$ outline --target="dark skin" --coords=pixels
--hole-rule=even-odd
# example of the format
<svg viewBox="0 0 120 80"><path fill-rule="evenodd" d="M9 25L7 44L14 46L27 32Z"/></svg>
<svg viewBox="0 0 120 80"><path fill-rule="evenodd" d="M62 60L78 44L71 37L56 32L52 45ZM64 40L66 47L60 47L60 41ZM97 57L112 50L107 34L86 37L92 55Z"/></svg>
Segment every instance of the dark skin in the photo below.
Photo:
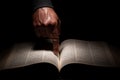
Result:
<svg viewBox="0 0 120 80"><path fill-rule="evenodd" d="M38 37L40 37L42 34L42 37L47 37L52 40L53 46L53 50L55 55L58 55L59 51L59 41L60 27L60 20L53 8L47 7L42 7L44 8L40 8L35 11L33 15L33 25L37 31L36 32ZM45 31L41 31L41 29L42 27L47 28L47 29L46 33Z"/></svg>

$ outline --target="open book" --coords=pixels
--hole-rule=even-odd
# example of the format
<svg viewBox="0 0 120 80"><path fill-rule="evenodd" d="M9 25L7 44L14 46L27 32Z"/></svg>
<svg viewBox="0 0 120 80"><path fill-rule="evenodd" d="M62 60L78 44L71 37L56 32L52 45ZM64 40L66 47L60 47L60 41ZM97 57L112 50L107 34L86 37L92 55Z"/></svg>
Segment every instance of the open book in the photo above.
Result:
<svg viewBox="0 0 120 80"><path fill-rule="evenodd" d="M106 79L103 77L108 76L106 77L107 79L110 78L110 74L112 78L114 73L116 77L116 72L113 72L113 70L114 69L108 69L118 66L120 66L120 63L119 48L117 52L114 52L111 48L106 42L96 41L88 41L72 39L70 39L63 41L60 45L60 54L61 55L57 56L51 51L49 50L34 50L33 48L35 45L35 43L27 42L29 43L20 43L16 44L12 47L4 51L3 52L4 55L0 56L0 74L6 76L8 73L8 76L12 76L13 78L18 75L17 79L21 77L24 73L26 78L27 75L31 80L31 77L35 78L38 76L41 80L41 77L44 78L43 80L46 78L49 78L45 80L54 80L54 79L56 75L56 79L55 80L63 80L63 78L66 80L66 76L67 78L67 80L78 80L78 78L81 79L85 80L86 77L89 80L91 77L93 80L93 77L98 76L98 78L96 79L95 77L95 80L98 80L100 78L102 79L100 80ZM117 72L120 70L116 70ZM108 71L111 70L112 70L112 71ZM4 72L5 70L5 74ZM47 75L48 73L48 77Z"/></svg>
<svg viewBox="0 0 120 80"><path fill-rule="evenodd" d="M71 39L69 39L64 41L63 41L60 46L60 55L57 57L53 52L48 50L33 50L34 44L35 43L21 43L14 45L11 49L6 52L8 54L4 58L0 60L0 68L1 70L4 69L14 68L26 66L38 63L49 63L55 66L59 71L64 67L69 64L76 63L84 64L88 65L103 66L116 66L116 64L112 55L112 53L109 48L107 44L104 42L87 41Z"/></svg>

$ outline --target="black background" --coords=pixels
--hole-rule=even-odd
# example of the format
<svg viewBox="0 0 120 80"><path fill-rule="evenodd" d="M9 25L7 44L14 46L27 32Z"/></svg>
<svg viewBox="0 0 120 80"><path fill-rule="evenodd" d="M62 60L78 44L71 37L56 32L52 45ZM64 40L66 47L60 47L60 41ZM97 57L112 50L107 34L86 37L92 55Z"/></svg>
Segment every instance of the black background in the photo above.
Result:
<svg viewBox="0 0 120 80"><path fill-rule="evenodd" d="M120 34L119 27L119 11L117 2L99 1L94 2L90 1L76 1L68 0L70 1L60 0L52 0L52 1L54 8L54 9L58 15L61 21L61 32L60 39L62 40L70 38L75 38L89 40L102 40L106 41L119 43L119 32ZM32 25L32 11L31 4L32 4L30 0L24 0L26 1L20 0L18 1L14 0L10 1L6 0L7 1L3 1L0 3L5 5L2 6L1 4L1 11L0 20L1 20L0 25L1 30L0 28L1 44L2 42L6 43L13 42L22 41L27 40L25 41L34 40L36 37L34 32L34 28Z"/></svg>

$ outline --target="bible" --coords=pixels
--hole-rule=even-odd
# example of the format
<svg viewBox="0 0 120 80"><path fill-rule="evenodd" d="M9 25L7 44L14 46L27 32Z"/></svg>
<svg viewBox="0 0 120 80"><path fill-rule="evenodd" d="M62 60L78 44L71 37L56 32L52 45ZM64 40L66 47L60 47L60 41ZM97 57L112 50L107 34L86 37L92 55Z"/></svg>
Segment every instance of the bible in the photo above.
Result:
<svg viewBox="0 0 120 80"><path fill-rule="evenodd" d="M7 61L3 64L5 69L6 68L11 68L29 65L37 63L41 63L44 62L53 64L54 66L58 68L58 70L61 70L62 67L68 64L73 63L79 63L91 65L106 66L111 66L115 65L114 59L111 52L109 48L105 42L98 42L90 41L92 42L80 40L69 39L62 42L59 49L60 50L60 54L59 56L53 55L55 54L51 51L47 50L33 50L34 44L35 43L21 43L14 45L10 52L6 55L10 55L6 58L3 58L7 60L1 60L3 61ZM1 66L1 70L3 67L3 66Z"/></svg>
<svg viewBox="0 0 120 80"><path fill-rule="evenodd" d="M35 44L30 42L25 43L21 43L14 45L11 49L6 52L8 54L2 59L1 57L0 64L0 70L12 69L24 67L29 66L36 64L44 64L42 63L48 64L47 67L51 65L56 71L57 72L62 74L62 72L67 71L69 71L67 72L74 70L75 68L77 72L83 68L79 66L82 65L96 66L105 67L113 67L117 66L117 65L114 59L112 52L107 44L107 43L100 41L88 41L72 39L67 39L69 40L66 40L61 43L59 48L60 54L59 56L56 56L52 51L48 50L33 50L34 45ZM72 67L72 69L68 68L73 64L77 65L76 67ZM48 71L52 69L50 69L46 68ZM41 68L41 70L43 69L39 66L38 68ZM71 72L74 73L75 75L75 72ZM44 69L43 72L45 72ZM53 72L55 71L50 71Z"/></svg>

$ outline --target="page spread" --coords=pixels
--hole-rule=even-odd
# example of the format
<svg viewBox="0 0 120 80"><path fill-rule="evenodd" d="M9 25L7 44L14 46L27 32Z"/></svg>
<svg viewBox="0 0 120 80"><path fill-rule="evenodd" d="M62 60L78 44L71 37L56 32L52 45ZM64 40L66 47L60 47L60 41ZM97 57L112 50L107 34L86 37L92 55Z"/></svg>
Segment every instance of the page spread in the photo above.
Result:
<svg viewBox="0 0 120 80"><path fill-rule="evenodd" d="M72 39L70 39L63 41L60 45L59 49L60 51L60 55L58 56L54 55L54 53L52 51L48 50L35 50L33 49L34 45L34 43L20 43L13 46L2 60L0 60L0 64L2 64L2 66L0 66L0 70L3 69L13 68L26 66L38 63L48 63L52 64L57 67L59 71L65 66L69 64L75 63L91 65L100 66L116 66L116 64L114 60L110 50L109 49L108 45L104 42L96 41L88 41Z"/></svg>

